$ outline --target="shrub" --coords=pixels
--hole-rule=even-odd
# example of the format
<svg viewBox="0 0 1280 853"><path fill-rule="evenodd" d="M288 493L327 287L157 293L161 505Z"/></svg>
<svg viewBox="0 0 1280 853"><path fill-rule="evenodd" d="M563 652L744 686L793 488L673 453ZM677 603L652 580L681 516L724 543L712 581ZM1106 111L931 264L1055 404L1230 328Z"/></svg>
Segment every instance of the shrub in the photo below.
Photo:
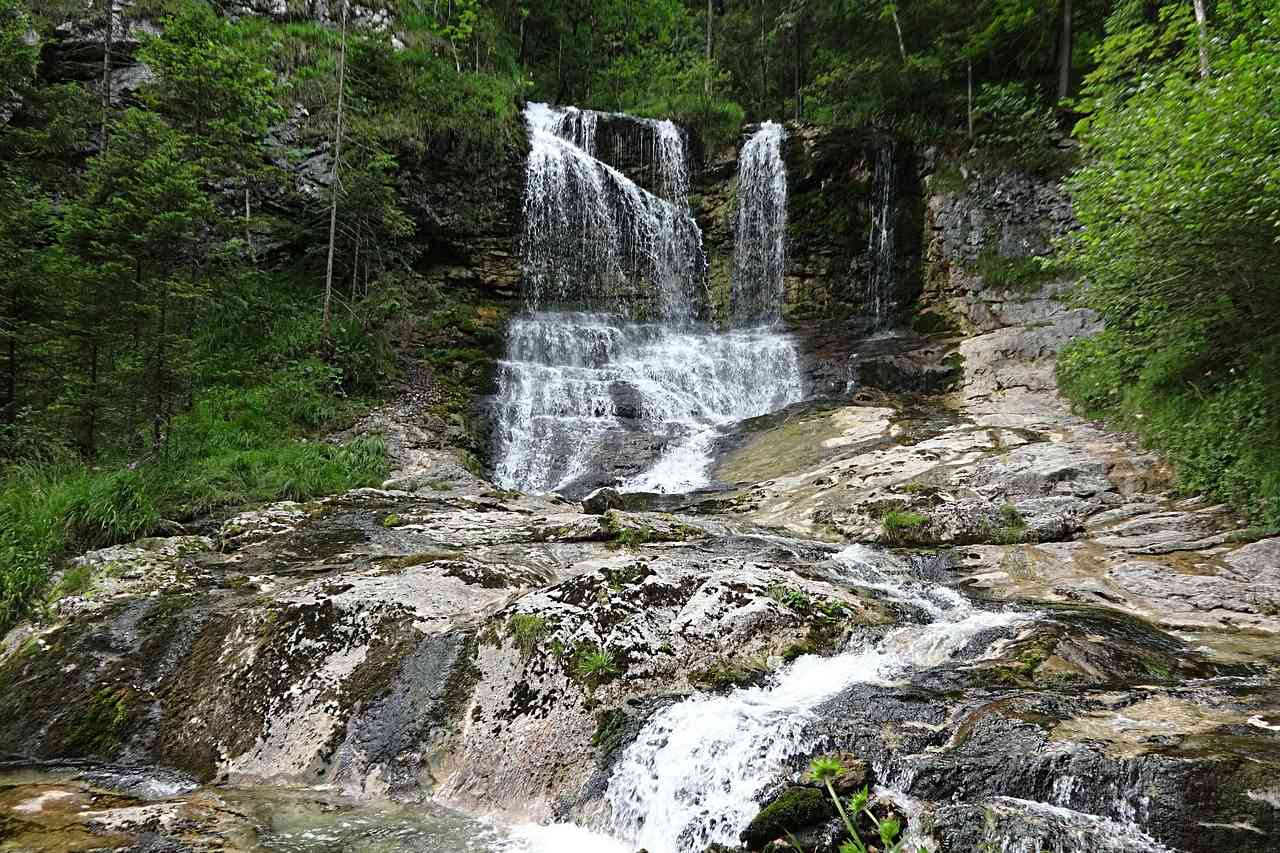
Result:
<svg viewBox="0 0 1280 853"><path fill-rule="evenodd" d="M896 545L920 544L925 541L925 529L928 523L928 518L920 513L909 511L891 510L880 517L883 536L886 542Z"/></svg>
<svg viewBox="0 0 1280 853"><path fill-rule="evenodd" d="M1033 87L1021 83L984 84L974 102L975 129L980 143L1032 170L1043 170L1052 164L1058 153L1052 143L1057 127L1052 110Z"/></svg>

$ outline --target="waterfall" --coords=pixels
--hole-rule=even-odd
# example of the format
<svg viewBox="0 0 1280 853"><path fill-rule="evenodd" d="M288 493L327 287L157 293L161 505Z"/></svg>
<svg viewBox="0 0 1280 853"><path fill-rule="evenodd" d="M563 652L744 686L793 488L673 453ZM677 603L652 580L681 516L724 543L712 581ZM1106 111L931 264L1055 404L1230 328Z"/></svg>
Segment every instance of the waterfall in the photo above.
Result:
<svg viewBox="0 0 1280 853"><path fill-rule="evenodd" d="M697 319L706 312L706 265L701 233L689 207L689 171L683 135L673 123L532 103L526 110L531 145L526 177L522 253L526 314L511 321L505 356L498 366L494 416L494 473L501 486L527 491L581 493L607 483L638 491L682 492L706 486L716 438L724 426L798 402L804 383L795 342L766 328L740 328L720 334ZM780 316L781 268L779 260L775 296L761 296L774 317ZM652 192L620 170L625 165L643 174Z"/></svg>
<svg viewBox="0 0 1280 853"><path fill-rule="evenodd" d="M757 797L786 772L788 760L814 747L805 733L817 707L854 683L885 684L912 670L940 665L965 647L975 636L995 628L1006 628L1030 617L1025 614L977 609L955 590L914 581L900 561L862 546L850 546L836 557L851 584L881 592L889 601L924 614L927 621L896 628L883 637L830 658L805 656L792 663L771 686L738 689L727 695L700 695L666 708L650 720L620 760L607 787L608 833L650 853L700 853L713 843L737 845L742 831L759 810Z"/></svg>
<svg viewBox="0 0 1280 853"><path fill-rule="evenodd" d="M731 315L736 324L772 324L780 321L784 290L787 184L781 149L785 134L780 124L765 121L743 147L740 158L737 188L736 238L734 250L731 290Z"/></svg>
<svg viewBox="0 0 1280 853"><path fill-rule="evenodd" d="M652 122L649 127L656 170L666 190L682 193L674 204L642 189L621 172L592 156L573 140L595 147L596 120L584 118L586 111L559 113L539 103L525 111L530 130L531 147L526 174L522 252L526 300L531 310L563 305L630 312L641 309L672 322L690 321L694 313L693 301L705 277L706 264L700 232L689 211L682 137L671 122Z"/></svg>
<svg viewBox="0 0 1280 853"><path fill-rule="evenodd" d="M866 281L865 300L874 329L882 329L894 306L892 299L894 286L896 171L894 143L889 141L877 147L873 185L872 218L867 251L870 267Z"/></svg>

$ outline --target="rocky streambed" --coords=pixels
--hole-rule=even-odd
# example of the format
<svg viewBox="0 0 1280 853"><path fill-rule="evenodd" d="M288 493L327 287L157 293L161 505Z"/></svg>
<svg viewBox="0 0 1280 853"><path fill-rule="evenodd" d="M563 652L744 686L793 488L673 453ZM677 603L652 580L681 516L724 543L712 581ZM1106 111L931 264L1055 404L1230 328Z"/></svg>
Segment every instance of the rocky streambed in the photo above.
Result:
<svg viewBox="0 0 1280 853"><path fill-rule="evenodd" d="M877 391L869 384L744 424L725 440L712 489L690 495L570 501L497 491L405 423L369 421L390 434L401 470L383 488L254 509L196 531L87 553L64 571L63 594L37 620L13 629L0 646L0 850L650 850L757 849L790 831L811 849L830 849L837 824L804 772L812 756L843 755L852 787L865 783L933 851L1271 851L1280 835L1280 539L1258 539L1225 508L1171 494L1167 470L1125 438L1071 416L1053 393L1052 355L1064 340L1089 328L1090 317L1064 308L1049 295L982 302L981 311L1025 318L959 340L945 365L938 340L878 344L865 375L915 370L950 378L951 390L926 396Z"/></svg>
<svg viewBox="0 0 1280 853"><path fill-rule="evenodd" d="M721 468L776 465L790 436L823 450L807 469L691 499L673 513L611 509L594 515L569 502L499 493L472 482L422 493L368 489L305 505L281 504L237 516L205 534L150 540L84 555L88 586L5 639L0 744L13 761L0 798L0 825L18 849L356 849L381 837L395 849L603 849L604 839L511 841L506 826L570 822L655 849L686 850L741 834L762 804L801 784L809 757L829 753L856 755L870 780L942 850L1031 839L1049 849L1270 850L1279 828L1280 706L1274 671L1276 541L1236 542L1225 510L1165 497L1123 463L1122 440L1073 421L995 426L964 407L936 413L884 399L803 413L754 435ZM830 814L787 829L822 835ZM309 828L284 839L281 810ZM663 818L644 815L645 803L680 807ZM839 539L881 540L851 554ZM654 827L675 832L661 848L648 839ZM477 825L450 809L497 820Z"/></svg>

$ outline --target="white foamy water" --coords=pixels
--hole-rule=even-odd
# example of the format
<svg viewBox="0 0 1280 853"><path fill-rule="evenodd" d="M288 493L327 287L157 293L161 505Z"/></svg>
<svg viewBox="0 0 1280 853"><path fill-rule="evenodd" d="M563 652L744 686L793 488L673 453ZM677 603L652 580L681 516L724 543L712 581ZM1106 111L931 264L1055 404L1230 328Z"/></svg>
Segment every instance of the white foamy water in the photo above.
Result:
<svg viewBox="0 0 1280 853"><path fill-rule="evenodd" d="M746 688L721 696L701 695L671 706L650 720L616 765L606 796L610 812L606 828L611 836L654 853L699 853L712 843L737 844L741 832L758 811L757 796L785 773L788 760L814 747L805 733L817 707L854 684L891 684L914 670L943 664L985 630L1010 626L1028 618L1027 614L980 610L951 590L915 581L890 556L854 545L837 555L852 584L880 589L889 599L929 614L931 622L901 626L880 639L831 658L807 656L794 661L770 686Z"/></svg>
<svg viewBox="0 0 1280 853"><path fill-rule="evenodd" d="M737 190L738 203L735 220L735 239L731 285L731 314L738 324L776 323L780 320L784 294L784 277L786 257L786 218L787 190L786 173L781 152L786 133L780 124L765 121L743 147L740 157Z"/></svg>
<svg viewBox="0 0 1280 853"><path fill-rule="evenodd" d="M631 323L609 314L539 314L513 321L509 329L507 358L499 365L497 476L500 482L536 491L560 490L589 473L598 462L619 452L627 433L644 433L668 444L653 468L623 484L626 489L648 491L686 491L706 484L712 444L722 426L782 408L800 399L802 384L799 356L791 340L766 329L723 334L692 328L672 330L657 324Z"/></svg>
<svg viewBox="0 0 1280 853"><path fill-rule="evenodd" d="M526 824L514 827L510 833L511 842L503 848L504 853L634 853L634 847L606 835L586 829L575 824L558 823L546 825Z"/></svg>
<svg viewBox="0 0 1280 853"><path fill-rule="evenodd" d="M689 174L684 138L674 124L533 103L525 110L531 141L525 188L524 287L530 313L509 324L506 358L499 364L494 433L495 479L504 487L533 492L586 490L602 481L600 472L621 470L630 476L616 484L629 491L684 492L707 486L716 440L727 425L783 408L803 398L803 374L795 341L767 327L720 332L696 321L701 304L705 310L706 264L700 232L688 206ZM738 218L750 223L785 223L785 177L778 154L782 128L768 124L744 151L744 188L768 183L772 189L745 192ZM746 264L734 287L771 306L756 322L780 317L783 231L746 227L738 244L769 238L764 255L774 262ZM643 189L596 154L647 166L654 192Z"/></svg>

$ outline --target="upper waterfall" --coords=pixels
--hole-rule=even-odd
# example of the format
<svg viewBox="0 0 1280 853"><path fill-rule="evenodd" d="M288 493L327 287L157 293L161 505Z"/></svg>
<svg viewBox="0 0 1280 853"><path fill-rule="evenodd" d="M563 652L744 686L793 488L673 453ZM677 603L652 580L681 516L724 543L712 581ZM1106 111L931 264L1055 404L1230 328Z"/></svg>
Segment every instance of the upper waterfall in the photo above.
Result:
<svg viewBox="0 0 1280 853"><path fill-rule="evenodd" d="M731 288L731 317L736 324L772 324L780 321L784 292L784 278L786 254L786 213L787 191L786 173L781 150L786 133L780 124L766 120L743 147L740 157L737 191L736 231Z"/></svg>
<svg viewBox="0 0 1280 853"><path fill-rule="evenodd" d="M682 136L671 122L642 122L641 156L646 156L660 187L674 202L643 189L623 173L594 156L598 123L595 113L579 110L557 111L544 104L532 104L526 109L531 145L526 176L522 253L526 299L531 310L563 306L655 316L675 323L692 320L700 290L704 288L706 265L701 233L687 206L688 176Z"/></svg>
<svg viewBox="0 0 1280 853"><path fill-rule="evenodd" d="M800 399L803 385L799 354L792 339L763 327L781 317L781 222L785 222L785 180L778 156L781 127L766 124L763 142L751 148L748 183L763 187L749 202L738 244L770 240L770 247L745 251L743 258L771 258L773 262L743 260L743 286L756 308L743 314L734 331L720 334L698 318L708 313L707 268L701 233L689 204L690 172L684 135L672 122L532 104L526 110L531 146L526 175L522 253L527 315L513 320L507 332L507 355L499 364L494 437L494 476L503 486L527 491L581 493L606 483L638 491L681 492L706 486L716 438L724 426L781 408Z"/></svg>

